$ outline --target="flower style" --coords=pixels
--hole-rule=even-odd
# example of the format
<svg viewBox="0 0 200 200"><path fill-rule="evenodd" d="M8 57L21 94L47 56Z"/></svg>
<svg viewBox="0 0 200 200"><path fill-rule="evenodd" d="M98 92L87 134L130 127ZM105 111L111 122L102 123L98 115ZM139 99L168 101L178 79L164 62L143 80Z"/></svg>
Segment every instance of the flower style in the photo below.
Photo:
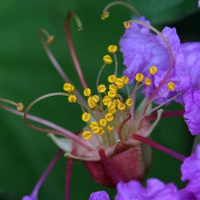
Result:
<svg viewBox="0 0 200 200"><path fill-rule="evenodd" d="M199 128L200 120L200 84L199 80L200 70L200 64L199 60L200 50L200 43L187 43L181 44L175 28L165 27L161 33L167 40L171 47L174 59L174 63L170 62L171 55L169 53L168 48L159 37L150 33L150 24L144 17L142 17L136 21L137 25L133 22L130 27L126 31L120 41L121 50L124 57L124 63L127 68L123 73L130 78L130 83L135 75L136 73L141 73L148 77L148 67L154 64L157 67L158 71L153 77L150 77L152 84L151 86L145 86L143 90L144 94L148 87L150 97L155 90L155 87L158 87L164 77L169 71L169 65L170 67L170 73L165 80L168 83L162 85L157 92L158 97L152 101L157 104L161 104L171 98L183 104L185 108L185 112L184 114L185 120L192 135L196 135L200 133L200 126ZM167 84L171 83L174 82L174 91L166 91ZM149 25L149 26L145 27L140 24L145 23Z"/></svg>

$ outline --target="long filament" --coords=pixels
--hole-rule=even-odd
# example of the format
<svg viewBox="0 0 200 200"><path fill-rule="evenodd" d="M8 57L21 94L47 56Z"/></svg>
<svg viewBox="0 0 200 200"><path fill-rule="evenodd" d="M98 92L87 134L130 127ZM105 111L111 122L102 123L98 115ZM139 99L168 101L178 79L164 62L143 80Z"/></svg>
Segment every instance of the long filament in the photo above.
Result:
<svg viewBox="0 0 200 200"><path fill-rule="evenodd" d="M71 16L73 17L78 27L78 30L81 30L82 28L82 24L80 20L77 15L76 15L74 11L69 11L66 17L65 24L66 37L68 45L73 62L78 75L83 88L88 88L82 72L77 56L73 45L70 31L70 22Z"/></svg>
<svg viewBox="0 0 200 200"><path fill-rule="evenodd" d="M133 14L134 12L135 14L138 18L141 18L141 15L134 7L127 3L122 1L114 1L116 2L112 2L105 7L103 11L103 13L107 13L108 11L107 10L111 7L115 5L122 5L129 8L132 12L133 10Z"/></svg>

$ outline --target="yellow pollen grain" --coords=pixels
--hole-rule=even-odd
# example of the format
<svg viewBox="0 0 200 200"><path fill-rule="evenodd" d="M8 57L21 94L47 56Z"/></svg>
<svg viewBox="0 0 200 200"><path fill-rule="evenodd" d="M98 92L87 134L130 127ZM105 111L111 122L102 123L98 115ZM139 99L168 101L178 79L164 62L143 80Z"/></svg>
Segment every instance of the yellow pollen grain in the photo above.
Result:
<svg viewBox="0 0 200 200"><path fill-rule="evenodd" d="M113 114L117 111L116 108L110 108L109 107L108 112Z"/></svg>
<svg viewBox="0 0 200 200"><path fill-rule="evenodd" d="M118 48L117 47L116 45L109 45L108 48L108 52L111 53L116 53Z"/></svg>
<svg viewBox="0 0 200 200"><path fill-rule="evenodd" d="M106 96L105 95L102 101L104 105L107 105L109 101L110 102L112 99L110 97Z"/></svg>
<svg viewBox="0 0 200 200"><path fill-rule="evenodd" d="M101 15L101 19L104 20L108 18L109 16L109 12L105 12Z"/></svg>
<svg viewBox="0 0 200 200"><path fill-rule="evenodd" d="M88 122L89 121L91 116L90 113L86 112L85 111L82 115L82 119L84 122Z"/></svg>
<svg viewBox="0 0 200 200"><path fill-rule="evenodd" d="M118 88L120 89L124 87L124 80L121 78L116 78L116 79L115 83Z"/></svg>
<svg viewBox="0 0 200 200"><path fill-rule="evenodd" d="M92 136L90 131L85 131L82 133L82 137L86 140L90 140Z"/></svg>
<svg viewBox="0 0 200 200"><path fill-rule="evenodd" d="M108 78L108 82L111 83L115 83L116 77L115 75L110 75Z"/></svg>
<svg viewBox="0 0 200 200"><path fill-rule="evenodd" d="M132 98L128 98L126 101L126 105L129 107L132 107L133 103Z"/></svg>
<svg viewBox="0 0 200 200"><path fill-rule="evenodd" d="M104 93L106 90L106 86L103 84L102 84L97 87L99 88L97 88L100 93Z"/></svg>
<svg viewBox="0 0 200 200"><path fill-rule="evenodd" d="M108 132L112 132L114 130L114 126L110 126L110 124L107 128Z"/></svg>
<svg viewBox="0 0 200 200"><path fill-rule="evenodd" d="M122 76L122 78L124 82L125 85L129 83L129 78L125 76Z"/></svg>
<svg viewBox="0 0 200 200"><path fill-rule="evenodd" d="M108 121L106 122L109 122L113 121L114 117L112 113L108 113L105 115L105 119Z"/></svg>
<svg viewBox="0 0 200 200"><path fill-rule="evenodd" d="M91 94L91 89L90 88L86 88L86 90L85 88L83 93L85 94L83 95L89 97Z"/></svg>
<svg viewBox="0 0 200 200"><path fill-rule="evenodd" d="M100 130L100 127L99 126L95 126L91 128L93 133L94 134L98 134Z"/></svg>
<svg viewBox="0 0 200 200"><path fill-rule="evenodd" d="M167 85L169 90L172 91L176 90L175 89L175 84L173 82L169 82Z"/></svg>
<svg viewBox="0 0 200 200"><path fill-rule="evenodd" d="M135 80L139 82L143 81L144 77L144 75L140 73L137 73L135 76Z"/></svg>
<svg viewBox="0 0 200 200"><path fill-rule="evenodd" d="M99 123L102 127L104 127L108 124L107 123L106 119L101 119L100 118Z"/></svg>
<svg viewBox="0 0 200 200"><path fill-rule="evenodd" d="M90 128L92 128L98 126L98 123L96 122L91 122L90 124Z"/></svg>
<svg viewBox="0 0 200 200"><path fill-rule="evenodd" d="M92 95L92 101L96 102L95 103L99 102L99 98L100 99L98 95L94 95L93 97Z"/></svg>
<svg viewBox="0 0 200 200"><path fill-rule="evenodd" d="M103 127L99 127L100 131L99 129L98 135L102 135L105 131L104 131Z"/></svg>
<svg viewBox="0 0 200 200"><path fill-rule="evenodd" d="M63 86L63 90L70 93L74 91L75 87L71 84L69 83L65 83Z"/></svg>
<svg viewBox="0 0 200 200"><path fill-rule="evenodd" d="M22 110L23 112L24 107L23 103L19 102L17 104L17 111L21 112Z"/></svg>
<svg viewBox="0 0 200 200"><path fill-rule="evenodd" d="M114 109L115 107L115 103L113 101L109 101L111 102L108 102L107 107L110 109Z"/></svg>
<svg viewBox="0 0 200 200"><path fill-rule="evenodd" d="M153 66L149 68L150 74L154 75L155 74L157 73L157 67L155 66Z"/></svg>
<svg viewBox="0 0 200 200"><path fill-rule="evenodd" d="M146 78L144 82L146 84L144 85L150 86L151 84L152 83L150 78Z"/></svg>
<svg viewBox="0 0 200 200"><path fill-rule="evenodd" d="M124 23L123 21L123 25L125 29L129 29L131 27L131 23L129 21L125 21Z"/></svg>
<svg viewBox="0 0 200 200"><path fill-rule="evenodd" d="M107 64L111 64L113 62L112 58L108 55L106 55L103 57L103 61Z"/></svg>
<svg viewBox="0 0 200 200"><path fill-rule="evenodd" d="M71 103L75 103L77 101L77 97L76 96L71 94L70 96L69 94L68 101Z"/></svg>
<svg viewBox="0 0 200 200"><path fill-rule="evenodd" d="M118 104L117 108L119 108L117 109L121 111L125 110L126 106L124 103L120 103L121 104Z"/></svg>
<svg viewBox="0 0 200 200"><path fill-rule="evenodd" d="M112 84L110 85L109 86L109 90L114 91L116 92L118 88L116 86Z"/></svg>
<svg viewBox="0 0 200 200"><path fill-rule="evenodd" d="M115 91L109 91L108 93L108 97L113 98L115 98L117 94L117 92Z"/></svg>

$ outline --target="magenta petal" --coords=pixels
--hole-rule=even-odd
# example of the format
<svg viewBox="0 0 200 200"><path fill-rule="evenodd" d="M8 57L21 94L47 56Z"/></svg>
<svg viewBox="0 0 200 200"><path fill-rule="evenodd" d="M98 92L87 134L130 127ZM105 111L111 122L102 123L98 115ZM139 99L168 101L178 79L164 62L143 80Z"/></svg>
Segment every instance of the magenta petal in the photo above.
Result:
<svg viewBox="0 0 200 200"><path fill-rule="evenodd" d="M104 191L100 191L98 192L94 192L90 195L89 200L110 200L109 195Z"/></svg>

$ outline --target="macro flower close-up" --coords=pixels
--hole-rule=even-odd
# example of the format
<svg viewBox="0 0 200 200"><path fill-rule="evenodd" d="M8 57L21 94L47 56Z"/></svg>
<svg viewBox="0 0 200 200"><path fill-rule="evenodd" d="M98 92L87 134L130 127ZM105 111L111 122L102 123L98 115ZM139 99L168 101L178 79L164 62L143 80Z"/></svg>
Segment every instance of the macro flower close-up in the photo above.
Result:
<svg viewBox="0 0 200 200"><path fill-rule="evenodd" d="M2 51L1 95L0 102L2 127L0 151L2 162L0 166L0 199L5 200L75 199L106 200L112 199L121 200L168 200L200 200L200 84L199 80L200 72L200 41L198 23L200 18L198 1L181 0L171 1L108 1L95 2L87 1L65 2L61 0L56 3L52 1L38 3L32 1L26 4L24 0L20 0L19 4L15 4L4 3L2 10Z"/></svg>

